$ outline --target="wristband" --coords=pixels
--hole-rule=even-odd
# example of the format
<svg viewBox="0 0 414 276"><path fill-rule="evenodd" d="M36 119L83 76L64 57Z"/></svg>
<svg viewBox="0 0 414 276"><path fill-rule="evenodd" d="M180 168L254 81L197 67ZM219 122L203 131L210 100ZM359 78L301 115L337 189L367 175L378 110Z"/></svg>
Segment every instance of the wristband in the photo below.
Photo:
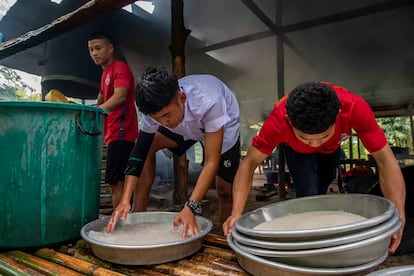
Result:
<svg viewBox="0 0 414 276"><path fill-rule="evenodd" d="M192 200L187 200L189 201L186 201L185 205L189 207L194 215L200 215L202 212L202 207L201 202Z"/></svg>

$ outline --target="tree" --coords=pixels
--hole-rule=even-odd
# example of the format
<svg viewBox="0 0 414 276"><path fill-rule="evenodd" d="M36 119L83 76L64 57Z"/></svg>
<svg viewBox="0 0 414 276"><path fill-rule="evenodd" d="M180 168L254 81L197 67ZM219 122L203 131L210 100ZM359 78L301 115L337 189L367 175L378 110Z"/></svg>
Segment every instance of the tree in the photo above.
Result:
<svg viewBox="0 0 414 276"><path fill-rule="evenodd" d="M378 118L377 120L380 126L384 131L390 145L398 147L407 147L410 145L411 137L410 122L409 117L405 116L401 117Z"/></svg>
<svg viewBox="0 0 414 276"><path fill-rule="evenodd" d="M17 100L26 98L26 93L32 93L36 90L30 86L23 81L20 75L14 70L10 68L4 66L0 66L0 100Z"/></svg>
<svg viewBox="0 0 414 276"><path fill-rule="evenodd" d="M377 118L377 122L384 132L388 142L392 147L402 147L400 148L410 147L412 152L410 120L408 116L404 116L402 117L391 117ZM355 159L355 158L362 159L367 159L368 155L368 152L365 148L362 143L358 143L358 139L354 131L352 131L352 156L349 151L350 145L350 139L344 141L341 145L344 151L348 158L351 156Z"/></svg>

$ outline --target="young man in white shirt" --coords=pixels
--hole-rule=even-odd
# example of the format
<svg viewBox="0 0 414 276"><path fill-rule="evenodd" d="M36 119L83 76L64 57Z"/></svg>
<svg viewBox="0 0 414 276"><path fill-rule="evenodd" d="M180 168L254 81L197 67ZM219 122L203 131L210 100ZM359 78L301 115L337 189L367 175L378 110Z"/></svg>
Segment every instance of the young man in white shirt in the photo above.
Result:
<svg viewBox="0 0 414 276"><path fill-rule="evenodd" d="M230 215L232 204L232 182L240 161L240 118L238 102L234 94L222 81L211 75L190 75L177 80L174 74L162 67L148 68L141 76L136 87L136 103L143 116L140 124L141 128L138 139L130 158L126 172L126 181L120 204L115 209L107 225L107 232L112 232L119 218L125 219L131 209L130 202L131 197L135 189L134 211L146 211L149 195L155 171L155 151L166 148L178 155L182 155L197 141L202 143L204 150L204 164L191 195L183 208L174 219L174 228L183 225L183 236L198 234L198 227L194 216L201 213L201 202L215 178L217 196L219 200L219 212L221 224Z"/></svg>

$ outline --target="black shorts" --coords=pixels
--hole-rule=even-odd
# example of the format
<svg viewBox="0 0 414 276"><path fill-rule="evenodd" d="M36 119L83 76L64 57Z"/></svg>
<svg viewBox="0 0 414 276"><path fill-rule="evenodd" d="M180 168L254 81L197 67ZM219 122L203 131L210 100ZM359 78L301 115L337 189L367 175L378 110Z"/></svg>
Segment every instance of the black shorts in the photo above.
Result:
<svg viewBox="0 0 414 276"><path fill-rule="evenodd" d="M234 178L240 163L241 156L240 145L240 138L239 138L234 146L224 153L221 156L220 162L217 174L219 176L228 182L233 183Z"/></svg>
<svg viewBox="0 0 414 276"><path fill-rule="evenodd" d="M125 177L125 171L130 154L136 142L117 140L109 143L107 150L105 181L107 183L115 183L119 181L123 181Z"/></svg>

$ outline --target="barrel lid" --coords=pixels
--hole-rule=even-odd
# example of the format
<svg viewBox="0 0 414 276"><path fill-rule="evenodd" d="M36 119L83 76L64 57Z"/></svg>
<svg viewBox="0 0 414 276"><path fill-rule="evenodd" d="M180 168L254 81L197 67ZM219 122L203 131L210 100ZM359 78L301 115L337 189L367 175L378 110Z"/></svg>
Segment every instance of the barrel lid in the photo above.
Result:
<svg viewBox="0 0 414 276"><path fill-rule="evenodd" d="M0 101L0 107L10 107L17 108L15 107L31 108L43 108L41 109L48 108L57 109L74 110L89 111L98 112L103 114L106 115L108 114L107 110L98 107L85 105L81 104L65 103L57 102L35 101Z"/></svg>

